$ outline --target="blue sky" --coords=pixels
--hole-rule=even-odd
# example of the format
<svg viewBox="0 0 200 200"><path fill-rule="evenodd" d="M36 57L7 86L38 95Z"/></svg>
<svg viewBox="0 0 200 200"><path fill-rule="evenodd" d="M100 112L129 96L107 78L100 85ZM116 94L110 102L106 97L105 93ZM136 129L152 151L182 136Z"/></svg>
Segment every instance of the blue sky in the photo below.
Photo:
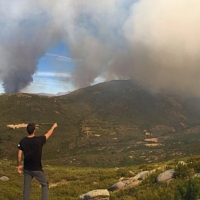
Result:
<svg viewBox="0 0 200 200"><path fill-rule="evenodd" d="M33 76L33 82L28 86L20 92L29 93L41 93L56 94L60 92L63 93L67 93L75 90L77 89L73 86L72 81L71 74L74 68L75 62L79 62L77 60L73 60L70 58L70 54L65 44L63 43L59 43L58 45L48 50L44 56L40 58L37 67L37 71ZM94 84L96 84L104 81L104 79L100 77L97 77L94 82ZM0 93L4 93L4 90L1 83L0 88Z"/></svg>
<svg viewBox="0 0 200 200"><path fill-rule="evenodd" d="M41 57L38 63L37 69L38 69L36 73L33 76L33 82L26 88L21 92L40 93L46 93L55 94L59 92L69 92L74 90L75 89L72 84L71 81L71 73L73 69L74 63L72 59L70 57L69 53L67 49L63 43L61 43L56 46L50 49L46 52L45 56ZM1 83L0 92L4 94L3 88Z"/></svg>

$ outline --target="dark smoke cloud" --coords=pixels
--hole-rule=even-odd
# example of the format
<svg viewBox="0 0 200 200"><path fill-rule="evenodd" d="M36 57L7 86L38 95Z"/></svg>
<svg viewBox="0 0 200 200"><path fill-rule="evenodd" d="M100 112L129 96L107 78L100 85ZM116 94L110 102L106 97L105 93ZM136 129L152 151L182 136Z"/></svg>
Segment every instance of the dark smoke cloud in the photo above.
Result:
<svg viewBox="0 0 200 200"><path fill-rule="evenodd" d="M32 83L32 76L37 70L37 65L38 61L49 49L61 42L65 43L71 54L71 58L81 62L75 62L75 68L72 74L73 82L77 88L88 86L100 75L104 75L106 80L117 79L132 79L147 88L153 91L159 91L163 89L171 90L177 92L200 95L198 90L200 82L200 69L199 64L200 58L199 54L200 50L200 14L199 16L200 2L197 0L167 0L139 0L135 1L129 0L103 0L99 1L89 0L82 1L64 0L57 1L51 0L21 0L20 3L13 0L8 1L0 0L0 14L1 12L0 26L1 30L0 35L0 78L3 82L4 92L18 92Z"/></svg>
<svg viewBox="0 0 200 200"><path fill-rule="evenodd" d="M51 23L47 14L38 11L36 15L33 13L39 8L32 4L28 5L31 1L26 3L22 1L22 5L19 5L13 1L13 5L2 1L0 2L1 12L4 15L0 22L1 31L0 40L0 53L1 57L0 64L0 77L3 82L3 87L6 93L18 92L29 85L33 80L32 76L37 70L38 60L45 54L48 49L59 42L61 37L61 31L56 25ZM9 9L10 13L8 14Z"/></svg>

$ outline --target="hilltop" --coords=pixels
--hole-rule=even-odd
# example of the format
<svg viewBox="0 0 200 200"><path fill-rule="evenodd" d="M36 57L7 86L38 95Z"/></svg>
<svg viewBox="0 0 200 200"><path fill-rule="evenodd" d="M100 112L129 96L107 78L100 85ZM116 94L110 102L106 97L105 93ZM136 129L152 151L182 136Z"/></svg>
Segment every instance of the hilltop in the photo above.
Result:
<svg viewBox="0 0 200 200"><path fill-rule="evenodd" d="M173 158L182 157L190 155L199 154L200 128L200 100L196 98L184 98L175 94L165 92L159 93L151 93L143 88L128 80L115 80L80 89L71 93L59 96L48 96L32 94L17 93L0 95L0 154L5 158L14 158L16 155L16 147L19 140L26 135L25 128L18 128L14 129L7 126L33 122L38 124L37 135L43 134L54 122L58 122L58 128L45 146L43 158L48 162L59 162L64 164L80 166L124 166L128 165L155 162Z"/></svg>

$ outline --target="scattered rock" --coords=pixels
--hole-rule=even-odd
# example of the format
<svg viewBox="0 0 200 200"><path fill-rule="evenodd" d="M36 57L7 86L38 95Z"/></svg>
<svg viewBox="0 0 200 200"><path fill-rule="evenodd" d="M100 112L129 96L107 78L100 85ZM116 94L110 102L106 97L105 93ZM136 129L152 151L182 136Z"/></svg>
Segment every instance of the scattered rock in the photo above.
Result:
<svg viewBox="0 0 200 200"><path fill-rule="evenodd" d="M122 182L124 181L120 181L111 186L108 190L110 191L114 191L119 190L126 186L126 183Z"/></svg>
<svg viewBox="0 0 200 200"><path fill-rule="evenodd" d="M197 173L193 175L193 178L200 178L200 173Z"/></svg>
<svg viewBox="0 0 200 200"><path fill-rule="evenodd" d="M130 179L134 180L143 180L148 177L149 173L149 171L143 171L139 173L135 176Z"/></svg>
<svg viewBox="0 0 200 200"><path fill-rule="evenodd" d="M0 180L3 181L8 181L9 179L9 178L5 176L1 176L3 177L0 177Z"/></svg>
<svg viewBox="0 0 200 200"><path fill-rule="evenodd" d="M79 199L86 200L109 200L110 195L107 189L100 189L98 190L93 190L85 194L79 196Z"/></svg>
<svg viewBox="0 0 200 200"><path fill-rule="evenodd" d="M171 169L167 170L164 172L158 175L156 181L157 179L157 183L158 182L166 181L173 178L174 170L175 169Z"/></svg>
<svg viewBox="0 0 200 200"><path fill-rule="evenodd" d="M138 185L150 175L156 171L156 169L148 171L143 171L132 177L126 180L121 180L110 187L111 188L106 189L94 190L87 193L79 196L79 199L86 200L109 200L109 195L110 197L109 191L112 192L119 191L117 190L122 190L127 188L134 187ZM170 180L172 180L175 170L174 169L170 169L158 175L156 179L158 181L156 182L166 181L169 185ZM194 177L200 177L200 173L196 174L195 173Z"/></svg>
<svg viewBox="0 0 200 200"><path fill-rule="evenodd" d="M179 161L178 164L179 165L187 165L187 163L183 161Z"/></svg>

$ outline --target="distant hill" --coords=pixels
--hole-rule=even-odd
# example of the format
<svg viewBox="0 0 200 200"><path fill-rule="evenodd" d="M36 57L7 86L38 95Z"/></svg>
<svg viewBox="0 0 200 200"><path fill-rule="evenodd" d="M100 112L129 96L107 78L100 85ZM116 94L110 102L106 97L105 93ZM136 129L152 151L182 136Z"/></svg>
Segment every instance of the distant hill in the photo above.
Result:
<svg viewBox="0 0 200 200"><path fill-rule="evenodd" d="M17 143L23 136L26 136L25 128L11 129L6 125L34 122L39 125L38 134L43 134L54 122L58 122L58 128L45 146L44 153L44 159L57 162L81 166L85 165L88 166L107 165L111 166L137 164L159 161L171 158L181 157L200 153L199 145L200 137L200 100L196 98L184 98L174 94L165 93L153 94L129 80L115 80L80 89L71 93L59 96L50 96L31 94L19 94L17 93L0 95L0 155L5 158L12 158L16 157Z"/></svg>
<svg viewBox="0 0 200 200"><path fill-rule="evenodd" d="M71 92L59 92L55 94L47 93L34 93L37 95L50 96L59 96L68 94Z"/></svg>

